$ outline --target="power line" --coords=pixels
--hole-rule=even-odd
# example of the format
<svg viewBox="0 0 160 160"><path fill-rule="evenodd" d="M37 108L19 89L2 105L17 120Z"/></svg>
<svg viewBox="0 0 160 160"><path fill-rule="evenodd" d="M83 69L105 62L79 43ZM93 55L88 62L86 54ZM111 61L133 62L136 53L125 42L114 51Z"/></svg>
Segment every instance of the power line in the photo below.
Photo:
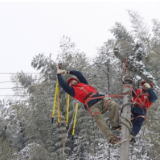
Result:
<svg viewBox="0 0 160 160"><path fill-rule="evenodd" d="M28 87L38 87L42 86L53 85L51 84L43 84L41 85L31 85ZM18 89L21 88L26 89L28 88L20 87L14 87L12 88L0 88L0 90L3 89Z"/></svg>
<svg viewBox="0 0 160 160"><path fill-rule="evenodd" d="M1 96L30 96L28 95L0 95Z"/></svg>
<svg viewBox="0 0 160 160"><path fill-rule="evenodd" d="M4 81L0 82L1 83L8 83L15 82L19 82L17 81Z"/></svg>
<svg viewBox="0 0 160 160"><path fill-rule="evenodd" d="M18 80L16 81L4 81L0 82L1 83L11 83L16 82L20 83ZM33 79L33 80L37 81L35 80L41 80L39 79Z"/></svg>
<svg viewBox="0 0 160 160"><path fill-rule="evenodd" d="M23 88L25 87L15 87L11 88L0 88L1 89L14 89Z"/></svg>
<svg viewBox="0 0 160 160"><path fill-rule="evenodd" d="M30 95L0 95L1 96L21 96L25 97L26 96L30 96ZM32 96L30 97L37 96L46 97L47 96L51 96L51 95L31 95ZM54 96L53 94L52 97L53 96Z"/></svg>
<svg viewBox="0 0 160 160"><path fill-rule="evenodd" d="M19 74L17 73L0 73L1 74ZM41 74L39 73L27 73L27 72L24 74ZM24 73L23 71L22 73Z"/></svg>

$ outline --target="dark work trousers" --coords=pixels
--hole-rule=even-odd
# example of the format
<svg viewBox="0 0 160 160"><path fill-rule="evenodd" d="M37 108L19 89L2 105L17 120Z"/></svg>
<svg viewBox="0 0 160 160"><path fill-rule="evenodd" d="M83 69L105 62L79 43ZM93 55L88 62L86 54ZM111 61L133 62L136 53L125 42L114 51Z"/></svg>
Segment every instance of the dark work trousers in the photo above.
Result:
<svg viewBox="0 0 160 160"><path fill-rule="evenodd" d="M136 136L139 132L144 121L144 119L145 118L139 117L138 116L143 114L133 113L132 111L132 113L134 116L135 122L134 120L132 131L135 135ZM139 118L136 118L137 117Z"/></svg>

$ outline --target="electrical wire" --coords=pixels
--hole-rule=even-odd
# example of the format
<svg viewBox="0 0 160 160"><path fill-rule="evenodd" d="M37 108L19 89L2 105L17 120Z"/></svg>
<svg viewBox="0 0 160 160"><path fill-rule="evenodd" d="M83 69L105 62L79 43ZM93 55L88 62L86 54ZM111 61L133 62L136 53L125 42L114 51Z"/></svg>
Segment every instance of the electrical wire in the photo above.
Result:
<svg viewBox="0 0 160 160"><path fill-rule="evenodd" d="M27 74L41 74L39 73L29 73L25 72L27 73L22 72L22 73ZM19 74L17 73L0 73L1 74Z"/></svg>
<svg viewBox="0 0 160 160"><path fill-rule="evenodd" d="M0 88L0 90L3 89L1 90L6 89L16 89L21 88L26 89L28 88L20 87L14 87L12 88ZM35 86L37 85L31 86L29 87L37 87L42 86L46 86L46 84L42 85L39 85ZM53 84L48 84L51 85Z"/></svg>
<svg viewBox="0 0 160 160"><path fill-rule="evenodd" d="M17 82L19 81L4 81L0 82L1 83L8 83Z"/></svg>
<svg viewBox="0 0 160 160"><path fill-rule="evenodd" d="M1 83L9 83L18 82L20 81L4 81L0 82ZM37 81L35 80L41 80L39 79L33 79L33 80Z"/></svg>
<svg viewBox="0 0 160 160"><path fill-rule="evenodd" d="M0 88L1 89L14 89L23 88L25 87L15 87L11 88Z"/></svg>
<svg viewBox="0 0 160 160"><path fill-rule="evenodd" d="M23 97L28 96L32 96L30 97L37 96L41 96L45 97L48 96L52 96L50 95L0 95L1 96L25 96Z"/></svg>

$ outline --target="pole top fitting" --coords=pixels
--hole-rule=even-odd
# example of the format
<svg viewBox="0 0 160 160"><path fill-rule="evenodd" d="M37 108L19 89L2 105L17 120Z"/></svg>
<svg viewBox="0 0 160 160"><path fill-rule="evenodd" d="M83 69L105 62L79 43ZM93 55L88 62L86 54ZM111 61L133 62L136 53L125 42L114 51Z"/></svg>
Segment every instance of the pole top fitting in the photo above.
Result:
<svg viewBox="0 0 160 160"><path fill-rule="evenodd" d="M119 49L118 48L114 48L114 52L115 54L119 53Z"/></svg>
<svg viewBox="0 0 160 160"><path fill-rule="evenodd" d="M132 84L133 83L133 79L129 77L125 77L124 85L125 84Z"/></svg>

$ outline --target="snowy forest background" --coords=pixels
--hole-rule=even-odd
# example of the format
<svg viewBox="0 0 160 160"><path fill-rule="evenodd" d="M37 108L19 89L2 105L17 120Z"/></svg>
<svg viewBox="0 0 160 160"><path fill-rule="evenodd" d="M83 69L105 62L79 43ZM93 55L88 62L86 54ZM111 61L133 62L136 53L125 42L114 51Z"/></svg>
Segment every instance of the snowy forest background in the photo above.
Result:
<svg viewBox="0 0 160 160"><path fill-rule="evenodd" d="M75 110L76 100L70 98L69 120L70 130L66 130L65 121L67 95L60 87L61 128L58 128L57 117L57 109L53 125L51 122L52 111L55 91L56 81L57 63L62 62L64 70L77 70L82 72L90 84L96 88L99 93L108 94L121 93L123 88L121 81L123 66L120 61L114 56L113 51L114 47L119 48L121 54L126 57L130 58L135 66L139 68L144 74L153 79L154 89L159 98L160 73L160 21L155 19L152 22L152 28L148 28L143 18L136 11L128 11L132 28L132 30L128 30L123 24L117 22L109 31L114 34L114 39L108 39L97 51L96 57L88 58L85 53L76 48L76 43L72 41L70 37L63 36L60 42L60 49L56 60L51 60L51 55L47 58L43 53L33 57L31 64L34 69L39 71L39 76L34 76L21 72L11 78L15 86L14 90L15 94L21 96L15 96L5 99L5 103L1 102L0 107L0 160L7 160L89 160L117 160L120 158L119 151L120 146L114 146L108 143L98 129L96 129L94 121L85 110L82 104L79 105L74 140L72 140L72 129L73 125L72 120ZM160 103L159 99L152 105L149 111L148 117L143 126L140 133L136 138L136 143L134 147L130 146L130 160L160 160ZM134 74L134 87L139 87L142 79ZM122 99L113 99L119 104L121 109ZM65 74L64 79L66 80L71 76ZM106 121L109 124L107 112L105 115ZM63 141L67 136L67 139L64 147ZM96 133L95 148L94 150L94 143L95 135Z"/></svg>

